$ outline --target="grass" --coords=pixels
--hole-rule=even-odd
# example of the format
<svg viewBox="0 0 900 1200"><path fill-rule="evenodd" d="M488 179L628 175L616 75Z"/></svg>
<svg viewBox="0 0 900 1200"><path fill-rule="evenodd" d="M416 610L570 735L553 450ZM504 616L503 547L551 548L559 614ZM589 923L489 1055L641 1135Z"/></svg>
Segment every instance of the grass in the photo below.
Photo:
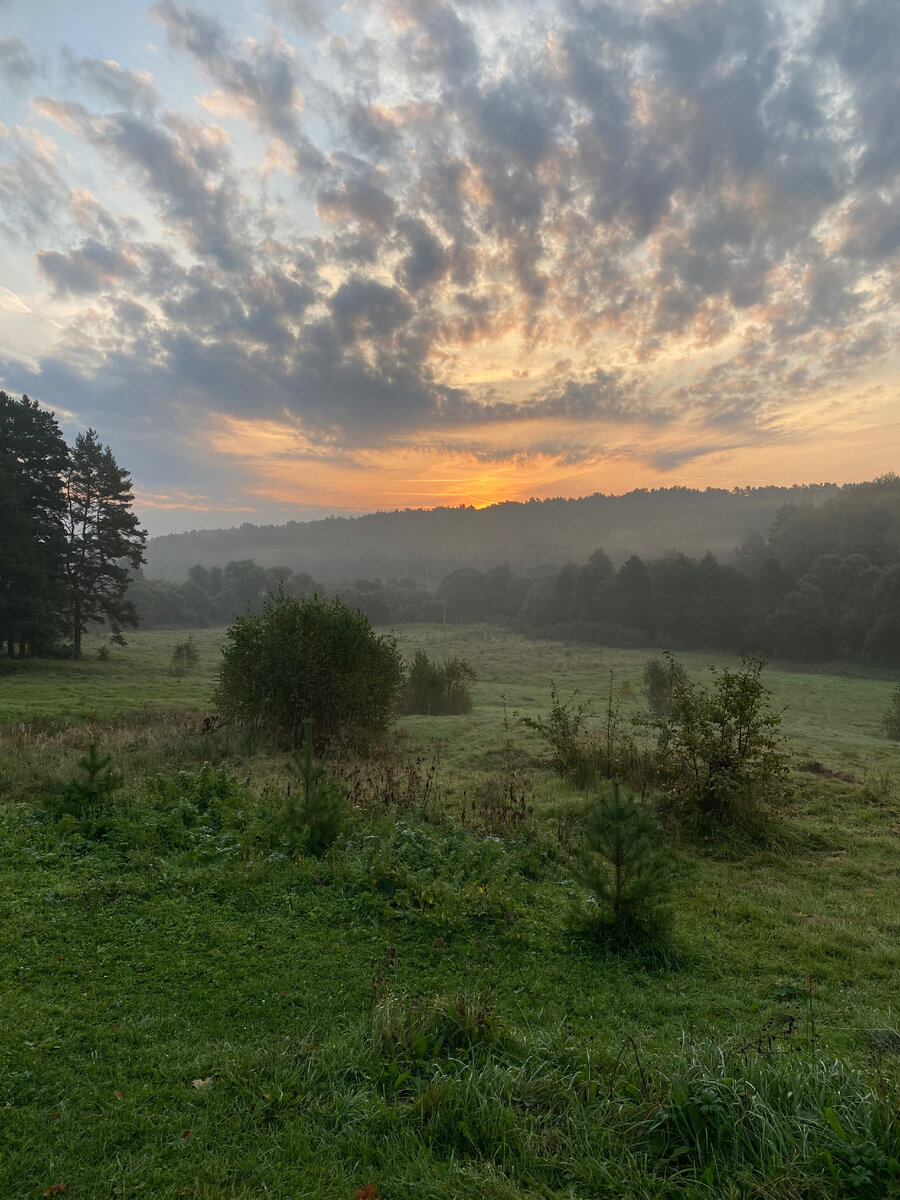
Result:
<svg viewBox="0 0 900 1200"><path fill-rule="evenodd" d="M601 955L569 928L569 903L578 893L558 838L586 803L540 765L540 747L511 714L546 712L550 682L604 703L611 668L623 714L638 704L642 652L573 650L492 630L415 627L401 631L401 649L468 658L480 673L472 714L449 718L403 717L404 758L429 760L435 738L443 744L429 821L413 799L401 810L358 812L346 836L324 859L288 859L250 837L253 798L285 787L285 762L228 731L203 731L221 633L200 634L201 668L177 680L167 673L178 634L137 634L107 662L29 664L0 680L0 781L6 800L0 832L0 934L3 1002L0 1041L0 1196L30 1199L64 1182L67 1197L351 1197L373 1184L382 1200L457 1197L896 1197L897 970L900 909L895 856L900 748L878 734L893 683L886 679L774 669L768 678L796 751L796 795L771 846L678 845L675 870L676 951L664 962ZM106 841L90 841L32 818L48 778L68 778L92 741L126 777L128 821ZM248 803L247 828L172 823L147 778L196 771L205 758L225 764ZM459 807L503 774L504 706L534 813L513 832L489 837L458 826ZM706 667L704 656L684 655L689 671Z"/></svg>

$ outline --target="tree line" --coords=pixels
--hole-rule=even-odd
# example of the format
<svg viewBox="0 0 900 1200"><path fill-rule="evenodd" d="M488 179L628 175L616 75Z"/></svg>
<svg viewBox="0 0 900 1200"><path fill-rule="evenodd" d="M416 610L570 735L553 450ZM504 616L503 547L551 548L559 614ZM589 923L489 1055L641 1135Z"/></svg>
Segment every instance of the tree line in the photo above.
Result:
<svg viewBox="0 0 900 1200"><path fill-rule="evenodd" d="M796 502L780 507L766 537L754 533L743 541L727 564L711 553L696 557L674 551L651 558L631 555L617 567L603 550L596 550L585 562L515 571L506 563L484 570L470 566L448 573L433 590L412 579L359 579L329 589L306 573L239 560L220 567L193 566L182 584L139 579L128 593L146 625L197 626L228 623L235 614L261 611L266 598L282 586L290 596L332 593L379 626L415 622L501 622L529 634L585 644L721 650L806 661L845 659L900 666L900 478L890 475L869 483L844 487L820 504Z"/></svg>
<svg viewBox="0 0 900 1200"><path fill-rule="evenodd" d="M503 561L519 572L536 565L562 566L567 561L581 562L600 544L616 563L635 553L654 558L674 547L689 555L702 556L707 550L724 559L750 534L769 530L780 507L788 503L820 503L840 490L834 483L785 487L637 489L622 495L593 494L585 497L503 502L479 509L469 506L398 510L273 525L244 524L235 528L191 531L151 538L147 545L148 575L180 582L194 563L208 567L250 559L263 567L284 566L309 573L331 586L356 577L391 579L413 578L432 589L451 571L470 566L485 570Z"/></svg>
<svg viewBox="0 0 900 1200"><path fill-rule="evenodd" d="M93 428L77 435L71 447L66 444L54 414L24 394L19 401L0 390L0 643L9 657L56 652L65 638L71 639L71 654L80 659L82 633L90 624L107 622L116 636L124 626L137 624L138 614L127 594L130 577L141 566L146 535L132 509L131 480Z"/></svg>

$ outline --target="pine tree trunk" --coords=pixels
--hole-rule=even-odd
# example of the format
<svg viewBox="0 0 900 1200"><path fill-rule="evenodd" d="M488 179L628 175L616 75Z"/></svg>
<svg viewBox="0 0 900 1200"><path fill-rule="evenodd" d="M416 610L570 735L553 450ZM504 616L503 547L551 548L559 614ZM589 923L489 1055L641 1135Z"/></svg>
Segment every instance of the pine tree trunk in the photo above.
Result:
<svg viewBox="0 0 900 1200"><path fill-rule="evenodd" d="M76 661L81 660L82 656L81 650L82 634L80 605L77 604L73 606L73 656Z"/></svg>

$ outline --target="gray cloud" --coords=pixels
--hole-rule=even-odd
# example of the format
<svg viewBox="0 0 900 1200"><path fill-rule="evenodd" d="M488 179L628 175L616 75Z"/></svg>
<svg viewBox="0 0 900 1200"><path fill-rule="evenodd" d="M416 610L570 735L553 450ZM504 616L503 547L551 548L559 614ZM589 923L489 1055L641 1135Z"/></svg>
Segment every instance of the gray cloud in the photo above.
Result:
<svg viewBox="0 0 900 1200"><path fill-rule="evenodd" d="M169 43L174 49L187 52L199 63L217 87L243 109L262 132L282 138L295 152L298 169L304 173L317 173L325 166L325 159L303 131L301 117L303 98L298 85L295 57L290 47L277 30L272 29L265 44L250 40L240 47L235 45L220 21L195 10L181 7L172 0L158 0L149 12L163 23Z"/></svg>
<svg viewBox="0 0 900 1200"><path fill-rule="evenodd" d="M158 95L152 79L147 73L124 69L117 62L76 56L66 49L62 58L70 77L121 108L151 107L157 103Z"/></svg>
<svg viewBox="0 0 900 1200"><path fill-rule="evenodd" d="M23 41L16 37L0 37L0 82L13 87L20 87L29 83L38 71L38 64Z"/></svg>
<svg viewBox="0 0 900 1200"><path fill-rule="evenodd" d="M270 7L276 17L286 19L307 33L322 33L326 27L325 14L320 0L270 0Z"/></svg>
<svg viewBox="0 0 900 1200"><path fill-rule="evenodd" d="M68 188L59 173L53 149L44 140L30 136L27 130L17 130L11 133L0 128L0 211L5 217L0 228L7 237L16 242L33 242L55 228L68 197ZM3 161L4 154L9 156Z"/></svg>
<svg viewBox="0 0 900 1200"><path fill-rule="evenodd" d="M472 28L461 19L455 8L444 0L398 0L394 11L402 13L408 23L400 39L400 48L409 66L416 72L436 75L448 84L457 85L475 72L479 66L480 58Z"/></svg>
<svg viewBox="0 0 900 1200"><path fill-rule="evenodd" d="M82 105L45 99L39 102L41 110L75 132L118 164L133 169L140 181L159 202L164 219L183 232L192 251L215 259L224 269L236 269L246 264L245 240L236 233L243 215L239 191L233 178L228 147L204 125L172 113L160 119L123 112L104 115L92 115Z"/></svg>
<svg viewBox="0 0 900 1200"><path fill-rule="evenodd" d="M30 236L58 225L64 209L79 228L39 250L39 270L60 294L104 297L102 330L72 333L81 355L94 335L98 382L137 402L149 393L178 395L196 409L292 416L312 438L352 447L377 444L410 429L438 443L443 432L506 422L636 422L658 429L683 419L712 430L691 451L663 452L654 461L663 470L705 453L724 430L730 445L770 439L785 396L813 394L850 377L888 352L898 328L888 280L900 264L900 34L893 0L828 0L809 30L795 28L765 0L679 0L636 7L583 0L523 5L397 0L341 10L340 29L326 44L327 71L274 27L260 40L239 39L217 15L162 0L152 9L179 60L200 71L222 100L220 120L246 119L271 147L287 147L289 178L261 185L212 122L166 109L146 77L111 63L70 57L70 76L124 110L97 115L70 100L46 100L37 109L104 155L145 193L172 238L153 243L83 190L69 194L48 151L20 141L0 164L0 197ZM515 391L455 385L457 362L518 338ZM276 0L274 10L308 33L323 33L326 5ZM527 354L563 363L552 376L543 365L531 374ZM665 363L684 365L677 386L664 381ZM47 356L47 379L63 379L62 361ZM581 452L543 438L560 458Z"/></svg>
<svg viewBox="0 0 900 1200"><path fill-rule="evenodd" d="M51 283L58 294L83 294L102 291L122 280L134 279L140 270L134 258L123 249L104 245L91 239L85 242L81 247L66 254L53 251L39 251L37 255L38 271Z"/></svg>

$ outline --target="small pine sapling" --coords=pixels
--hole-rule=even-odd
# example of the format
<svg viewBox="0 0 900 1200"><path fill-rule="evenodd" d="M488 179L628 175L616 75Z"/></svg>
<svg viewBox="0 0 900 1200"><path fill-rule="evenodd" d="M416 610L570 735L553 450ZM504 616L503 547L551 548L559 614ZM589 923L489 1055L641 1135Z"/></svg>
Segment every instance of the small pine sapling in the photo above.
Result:
<svg viewBox="0 0 900 1200"><path fill-rule="evenodd" d="M900 741L900 684L898 684L892 695L891 701L882 719L882 727L888 739Z"/></svg>
<svg viewBox="0 0 900 1200"><path fill-rule="evenodd" d="M66 818L83 826L82 832L90 836L103 836L107 831L106 822L116 803L117 795L124 783L123 777L111 769L111 755L101 756L92 742L87 753L77 764L81 774L48 790L45 796L48 814L56 820Z"/></svg>
<svg viewBox="0 0 900 1200"><path fill-rule="evenodd" d="M642 689L651 719L664 720L671 717L673 708L673 695L676 688L685 686L686 676L684 668L671 654L666 653L663 660L656 656L646 661L642 673Z"/></svg>
<svg viewBox="0 0 900 1200"><path fill-rule="evenodd" d="M196 668L199 663L199 652L193 639L193 635L189 635L185 641L177 643L173 650L170 672L177 677L181 677L189 670Z"/></svg>
<svg viewBox="0 0 900 1200"><path fill-rule="evenodd" d="M578 870L581 880L592 892L592 903L583 922L594 936L612 948L634 948L663 941L671 929L669 856L662 843L662 830L652 811L639 803L634 795L614 784L610 793L601 797L589 810L585 824L584 843Z"/></svg>
<svg viewBox="0 0 900 1200"><path fill-rule="evenodd" d="M312 721L307 719L304 723L304 741L299 752L295 752L287 769L292 777L284 803L274 822L283 845L291 854L300 853L320 857L331 847L340 835L347 818L347 794L330 776L325 761L314 759Z"/></svg>

